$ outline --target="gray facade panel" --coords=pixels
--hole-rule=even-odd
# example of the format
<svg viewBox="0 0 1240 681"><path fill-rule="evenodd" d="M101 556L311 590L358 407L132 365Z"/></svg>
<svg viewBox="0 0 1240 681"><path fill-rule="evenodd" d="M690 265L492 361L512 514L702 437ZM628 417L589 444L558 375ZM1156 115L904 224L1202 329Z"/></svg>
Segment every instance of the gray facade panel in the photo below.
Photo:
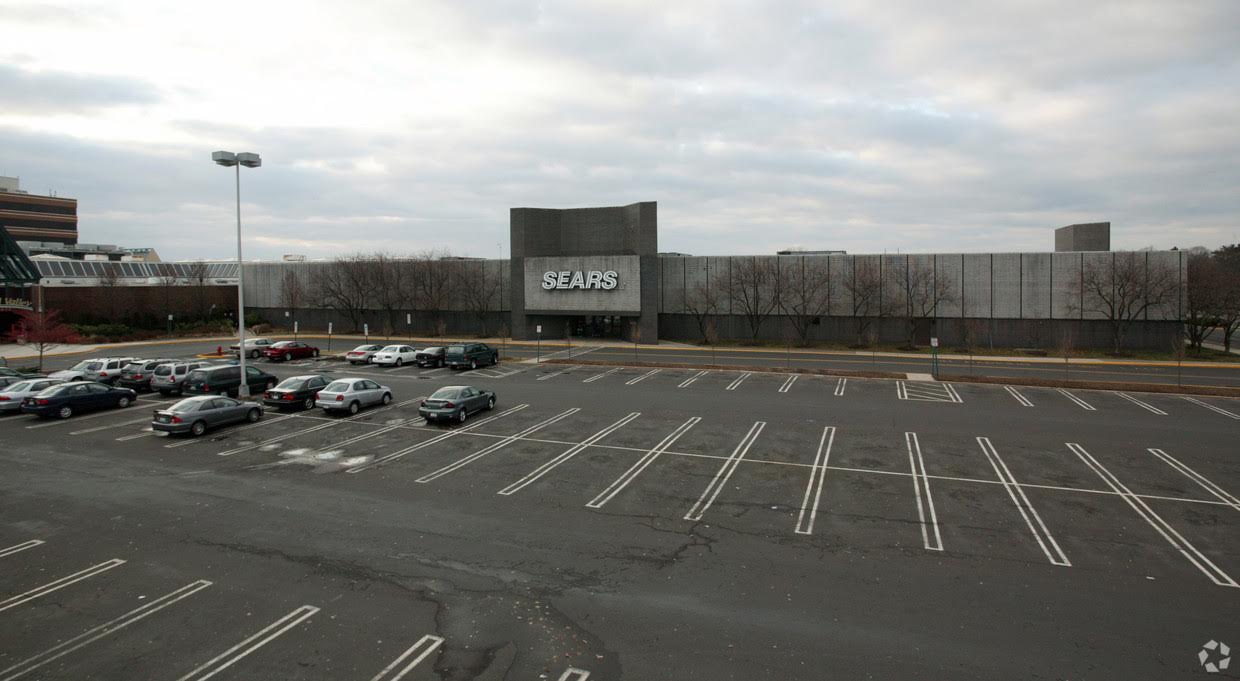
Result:
<svg viewBox="0 0 1240 681"><path fill-rule="evenodd" d="M1006 254L993 254L992 275L992 281L993 317L1011 319L1021 318L1021 254L1004 253Z"/></svg>
<svg viewBox="0 0 1240 681"><path fill-rule="evenodd" d="M1079 289L1082 253L1052 253L1052 265L1050 274L1052 295L1051 316L1057 319L1080 318Z"/></svg>
<svg viewBox="0 0 1240 681"><path fill-rule="evenodd" d="M936 270L936 278L945 292L945 299L939 304L939 317L959 317L963 315L963 293L964 285L962 271L963 256L959 254L939 254L934 256L934 263Z"/></svg>
<svg viewBox="0 0 1240 681"><path fill-rule="evenodd" d="M1052 284L1051 253L1026 253L1021 255L1021 317L1025 319L1050 319Z"/></svg>

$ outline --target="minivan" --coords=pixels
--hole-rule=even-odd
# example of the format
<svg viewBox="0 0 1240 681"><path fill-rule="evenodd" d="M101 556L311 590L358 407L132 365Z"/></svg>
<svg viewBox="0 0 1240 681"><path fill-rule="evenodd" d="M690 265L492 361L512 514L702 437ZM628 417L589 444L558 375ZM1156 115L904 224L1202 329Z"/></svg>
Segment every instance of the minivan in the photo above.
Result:
<svg viewBox="0 0 1240 681"><path fill-rule="evenodd" d="M239 396L240 378L240 367L236 365L222 365L196 369L187 374L182 390L186 394L208 394L225 395L235 397ZM246 366L247 378L250 394L257 395L277 385L279 380L273 375L251 366Z"/></svg>

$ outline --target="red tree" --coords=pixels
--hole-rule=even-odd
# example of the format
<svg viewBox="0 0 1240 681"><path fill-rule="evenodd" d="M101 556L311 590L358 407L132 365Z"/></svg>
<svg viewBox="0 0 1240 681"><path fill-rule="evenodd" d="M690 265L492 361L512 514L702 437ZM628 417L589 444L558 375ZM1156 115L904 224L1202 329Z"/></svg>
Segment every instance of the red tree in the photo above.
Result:
<svg viewBox="0 0 1240 681"><path fill-rule="evenodd" d="M45 351L59 345L77 343L80 339L74 329L61 321L59 312L54 310L42 312L26 311L18 311L18 321L14 323L7 336L7 340L35 346L39 353L39 372L43 372L43 359Z"/></svg>

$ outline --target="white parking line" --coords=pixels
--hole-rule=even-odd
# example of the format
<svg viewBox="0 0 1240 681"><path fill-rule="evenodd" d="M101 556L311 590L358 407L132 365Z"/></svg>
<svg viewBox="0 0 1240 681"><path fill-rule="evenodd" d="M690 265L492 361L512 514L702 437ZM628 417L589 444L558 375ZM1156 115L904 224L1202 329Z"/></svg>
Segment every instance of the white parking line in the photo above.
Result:
<svg viewBox="0 0 1240 681"><path fill-rule="evenodd" d="M436 650L446 640L440 637L431 635L425 635L373 677L369 681L399 681L422 661ZM417 656L394 676L389 679L384 679L385 675L394 669L415 652L419 652Z"/></svg>
<svg viewBox="0 0 1240 681"><path fill-rule="evenodd" d="M1096 408L1076 395L1064 389L1061 388L1057 391L1075 403L1083 409L1090 411L1096 411Z"/></svg>
<svg viewBox="0 0 1240 681"><path fill-rule="evenodd" d="M835 427L830 426L824 428L807 485L795 532L807 535L812 534L814 524L818 510L831 449L835 433Z"/></svg>
<svg viewBox="0 0 1240 681"><path fill-rule="evenodd" d="M0 681L12 681L38 669L101 638L105 637L202 590L212 585L210 581L198 580L165 595L40 653L0 671Z"/></svg>
<svg viewBox="0 0 1240 681"><path fill-rule="evenodd" d="M368 463L349 468L346 473L354 474L374 468L418 450L422 449L443 441L466 433L483 425L520 411L529 406L528 404L520 404L494 415L474 422L466 426L433 437L428 440L380 457Z"/></svg>
<svg viewBox="0 0 1240 681"><path fill-rule="evenodd" d="M699 521L715 500L751 446L766 425L765 421L756 421L746 435L736 447L730 456L723 463L719 470L689 512L684 516L684 520Z"/></svg>
<svg viewBox="0 0 1240 681"><path fill-rule="evenodd" d="M953 402L958 403L963 403L962 399L952 384L948 383L943 383L944 387L952 399Z"/></svg>
<svg viewBox="0 0 1240 681"><path fill-rule="evenodd" d="M1034 407L1035 405L1016 389L1011 386L1004 386L1005 390L1021 404L1026 407Z"/></svg>
<svg viewBox="0 0 1240 681"><path fill-rule="evenodd" d="M114 428L152 422L153 417L149 415L142 418L94 427L80 430L70 431L69 435L81 435L105 430Z"/></svg>
<svg viewBox="0 0 1240 681"><path fill-rule="evenodd" d="M119 414L128 413L128 408L124 409L104 410L94 414L90 414L82 416L75 416L68 419L58 420L53 420L26 426L26 429L39 429L77 423L86 420L90 420L112 416ZM151 402L149 403L137 401L131 403L131 407L139 407L144 406L151 407L172 404L180 400L167 400L165 401Z"/></svg>
<svg viewBox="0 0 1240 681"><path fill-rule="evenodd" d="M230 434L275 423L298 416L297 414L288 414L270 418L265 418L258 422L241 426L227 431ZM175 448L197 443L214 441L210 438L199 438L197 439L184 439L179 441L164 445L165 448Z"/></svg>
<svg viewBox="0 0 1240 681"><path fill-rule="evenodd" d="M558 681L587 681L590 675L589 671L571 667L570 667L559 677Z"/></svg>
<svg viewBox="0 0 1240 681"><path fill-rule="evenodd" d="M962 403L963 401L950 383L938 383L927 381L897 381L897 395L900 400L957 403Z"/></svg>
<svg viewBox="0 0 1240 681"><path fill-rule="evenodd" d="M736 389L746 379L753 374L748 372L744 372L738 377L730 384L724 390L732 391Z"/></svg>
<svg viewBox="0 0 1240 681"><path fill-rule="evenodd" d="M626 381L625 385L633 385L638 383L662 371L661 369L652 369L644 374Z"/></svg>
<svg viewBox="0 0 1240 681"><path fill-rule="evenodd" d="M129 441L146 437L152 436L156 434L152 428L149 427L138 433L115 438L116 441Z"/></svg>
<svg viewBox="0 0 1240 681"><path fill-rule="evenodd" d="M623 427L640 416L640 412L632 412L625 417L605 428L546 462L516 482L499 491L498 494L507 496L515 493L535 482L555 468L566 462L591 445Z"/></svg>
<svg viewBox="0 0 1240 681"><path fill-rule="evenodd" d="M789 377L779 389L778 392L781 393L787 393L791 387L796 381L798 379L798 375L794 374L789 376Z"/></svg>
<svg viewBox="0 0 1240 681"><path fill-rule="evenodd" d="M1151 448L1147 450L1175 469L1191 479L1208 492L1235 510L1240 511L1240 500L1194 470L1160 449Z"/></svg>
<svg viewBox="0 0 1240 681"><path fill-rule="evenodd" d="M840 378L837 382L834 392L834 396L844 396L848 378Z"/></svg>
<svg viewBox="0 0 1240 681"><path fill-rule="evenodd" d="M53 581L0 602L0 612L4 611L51 593L75 583L79 582L124 564L125 560L115 558Z"/></svg>
<svg viewBox="0 0 1240 681"><path fill-rule="evenodd" d="M1066 443L1067 447L1072 451L1088 466L1140 516L1189 561L1217 585L1231 587L1240 587L1232 578L1215 565L1155 512L1143 499L1134 494L1108 470L1081 446L1075 443Z"/></svg>
<svg viewBox="0 0 1240 681"><path fill-rule="evenodd" d="M681 383L676 387L680 388L685 388L692 384L698 379L708 374L709 370L699 371L694 375Z"/></svg>
<svg viewBox="0 0 1240 681"><path fill-rule="evenodd" d="M227 456L257 449L263 446L306 434L326 429L344 423L350 422L388 407L380 406L343 419L329 421L316 426L293 432L280 435L252 444L216 453L220 456ZM425 399L424 396L401 402L389 406L396 407L407 405ZM371 436L378 434L377 432L366 435ZM394 428L389 426L388 430Z"/></svg>
<svg viewBox="0 0 1240 681"><path fill-rule="evenodd" d="M444 476L509 445L516 441L545 427L553 424L578 412L580 408L572 408L555 416L538 423L466 456L433 472L416 479L417 483L427 483Z"/></svg>
<svg viewBox="0 0 1240 681"><path fill-rule="evenodd" d="M592 508L600 508L618 494L663 453L673 445L679 438L700 421L701 417L691 417L647 452L626 471L585 506Z"/></svg>
<svg viewBox="0 0 1240 681"><path fill-rule="evenodd" d="M932 497L918 438L915 432L905 432L906 442L915 486L915 490L924 548L930 550L943 551L940 531L937 521L937 516Z"/></svg>
<svg viewBox="0 0 1240 681"><path fill-rule="evenodd" d="M998 476L1039 545L1048 559L1053 565L1071 567L1070 562L1031 503L989 439L985 437L977 437L976 440Z"/></svg>
<svg viewBox="0 0 1240 681"><path fill-rule="evenodd" d="M606 371L592 376L583 380L582 383L590 383L601 379L605 377L615 373L620 370L621 367L616 367Z"/></svg>
<svg viewBox="0 0 1240 681"><path fill-rule="evenodd" d="M1240 415L1218 407L1192 397L1182 395L1181 398L1185 400L1198 405L1215 412L1233 419L1240 420Z"/></svg>
<svg viewBox="0 0 1240 681"><path fill-rule="evenodd" d="M574 366L570 366L560 370L547 374L536 379L538 381L544 381L561 375L581 367L574 365Z"/></svg>
<svg viewBox="0 0 1240 681"><path fill-rule="evenodd" d="M578 357L601 349L605 346L593 346L589 347L571 347L567 349L554 352L535 358L534 362L543 361L555 358L559 355L566 353L568 359Z"/></svg>
<svg viewBox="0 0 1240 681"><path fill-rule="evenodd" d="M1115 394L1139 406L1148 411L1157 415L1167 415L1167 413L1147 403L1122 392L1116 392Z"/></svg>
<svg viewBox="0 0 1240 681"><path fill-rule="evenodd" d="M320 611L318 607L303 605L225 651L181 677L176 681L205 681L226 669L266 644Z"/></svg>
<svg viewBox="0 0 1240 681"><path fill-rule="evenodd" d="M0 549L0 557L4 557L44 544L45 540L30 540L20 544L8 547L9 548Z"/></svg>

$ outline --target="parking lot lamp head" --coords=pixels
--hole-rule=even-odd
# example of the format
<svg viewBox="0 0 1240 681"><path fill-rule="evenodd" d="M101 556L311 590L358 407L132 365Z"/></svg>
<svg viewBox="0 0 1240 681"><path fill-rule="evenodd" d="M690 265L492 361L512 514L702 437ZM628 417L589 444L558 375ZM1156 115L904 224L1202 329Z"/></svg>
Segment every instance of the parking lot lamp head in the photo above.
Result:
<svg viewBox="0 0 1240 681"><path fill-rule="evenodd" d="M237 165L238 160L236 154L226 151L217 151L212 153L212 159L216 164L227 167L231 167Z"/></svg>

